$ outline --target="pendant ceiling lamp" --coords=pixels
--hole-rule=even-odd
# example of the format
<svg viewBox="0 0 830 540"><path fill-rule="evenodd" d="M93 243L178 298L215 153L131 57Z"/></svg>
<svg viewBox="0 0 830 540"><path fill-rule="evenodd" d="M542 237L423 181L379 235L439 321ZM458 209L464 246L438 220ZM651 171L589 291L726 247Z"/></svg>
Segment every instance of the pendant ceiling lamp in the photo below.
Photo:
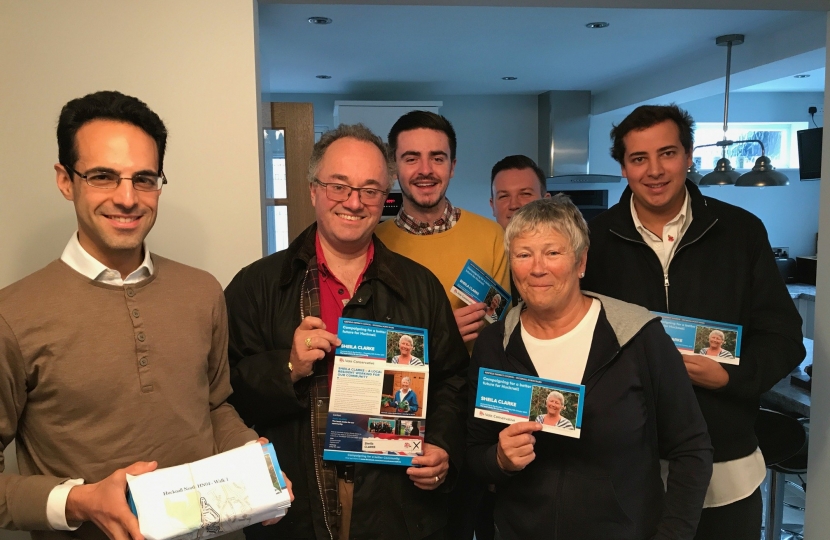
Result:
<svg viewBox="0 0 830 540"><path fill-rule="evenodd" d="M688 168L686 178L691 181L698 186L703 175L698 171L694 162L692 162L691 166Z"/></svg>
<svg viewBox="0 0 830 540"><path fill-rule="evenodd" d="M755 139L735 141L727 139L728 123L728 112L732 46L744 43L745 36L741 34L730 34L716 37L716 46L727 46L727 54L724 105L723 140L717 142L696 147L719 146L722 150L722 158L718 160L714 170L701 178L699 184L703 186L718 185L733 185L745 187L783 186L789 184L786 176L774 169L769 158L765 154L765 149L762 141ZM736 145L752 144L757 142L761 147L761 154L752 170L742 175L732 167L730 162L726 155L727 148Z"/></svg>

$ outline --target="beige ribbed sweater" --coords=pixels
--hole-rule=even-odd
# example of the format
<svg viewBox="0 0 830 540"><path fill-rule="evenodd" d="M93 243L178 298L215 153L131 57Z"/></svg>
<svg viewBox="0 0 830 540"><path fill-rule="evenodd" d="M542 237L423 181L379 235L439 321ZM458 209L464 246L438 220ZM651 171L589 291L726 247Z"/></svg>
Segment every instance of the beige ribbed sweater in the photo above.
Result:
<svg viewBox="0 0 830 540"><path fill-rule="evenodd" d="M116 287L89 280L59 260L0 291L0 472L3 468L2 450L15 439L20 475L0 474L0 528L49 531L45 503L52 488L68 478L82 478L88 483L100 481L115 470L140 460L158 461L160 468L197 460L240 445L256 438L226 401L231 392L227 354L227 316L222 289L212 275L154 255L155 274L139 284ZM104 537L90 522L74 533L84 537ZM70 537L66 532L35 533L35 538Z"/></svg>

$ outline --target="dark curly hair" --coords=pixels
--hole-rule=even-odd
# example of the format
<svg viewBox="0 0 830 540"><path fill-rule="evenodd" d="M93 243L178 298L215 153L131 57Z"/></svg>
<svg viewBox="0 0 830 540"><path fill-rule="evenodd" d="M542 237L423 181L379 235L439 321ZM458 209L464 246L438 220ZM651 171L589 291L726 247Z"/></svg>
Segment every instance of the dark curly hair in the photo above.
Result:
<svg viewBox="0 0 830 540"><path fill-rule="evenodd" d="M624 138L629 132L648 128L668 120L673 121L678 128L680 140L687 154L691 155L694 143L694 121L690 114L673 103L669 105L645 105L638 107L617 125L613 125L610 134L612 140L611 155L619 164L624 164L625 148Z"/></svg>

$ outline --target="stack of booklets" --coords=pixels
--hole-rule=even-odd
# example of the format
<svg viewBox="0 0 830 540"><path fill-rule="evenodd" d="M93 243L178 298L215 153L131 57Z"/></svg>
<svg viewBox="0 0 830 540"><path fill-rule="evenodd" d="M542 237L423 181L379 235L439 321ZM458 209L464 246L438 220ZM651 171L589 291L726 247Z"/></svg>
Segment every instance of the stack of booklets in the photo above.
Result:
<svg viewBox="0 0 830 540"><path fill-rule="evenodd" d="M290 505L290 497L273 447L270 443L265 445L251 444L188 464L161 469L138 476L128 475L128 503L138 519L141 532L147 540L190 540L211 538L263 521L283 516Z"/></svg>

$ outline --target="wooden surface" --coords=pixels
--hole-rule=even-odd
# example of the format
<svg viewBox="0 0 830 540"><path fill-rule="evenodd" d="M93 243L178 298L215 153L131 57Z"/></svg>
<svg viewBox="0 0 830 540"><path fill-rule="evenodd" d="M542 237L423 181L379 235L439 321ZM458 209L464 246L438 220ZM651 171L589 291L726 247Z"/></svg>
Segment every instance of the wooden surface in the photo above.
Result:
<svg viewBox="0 0 830 540"><path fill-rule="evenodd" d="M287 184L287 199L277 199L277 204L288 206L288 222L289 242L293 241L302 231L315 221L315 214L310 202L308 175L308 166L314 144L314 120L312 103L271 103L271 129L285 129L286 180Z"/></svg>

